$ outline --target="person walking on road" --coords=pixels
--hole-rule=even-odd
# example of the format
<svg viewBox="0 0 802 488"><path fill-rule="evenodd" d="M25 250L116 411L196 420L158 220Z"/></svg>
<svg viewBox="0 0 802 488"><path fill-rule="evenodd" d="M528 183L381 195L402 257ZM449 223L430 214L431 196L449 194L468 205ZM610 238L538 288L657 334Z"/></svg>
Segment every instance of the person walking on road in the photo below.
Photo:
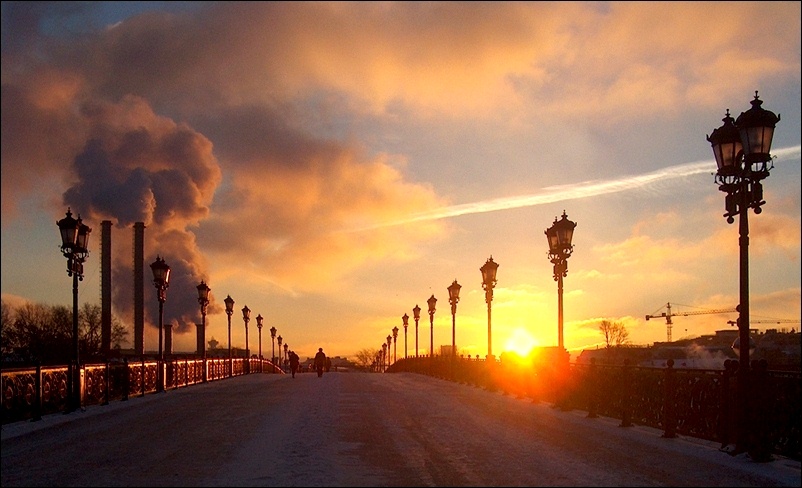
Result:
<svg viewBox="0 0 802 488"><path fill-rule="evenodd" d="M289 355L289 359L292 378L295 378L296 373L299 368L300 358L294 351L290 351Z"/></svg>
<svg viewBox="0 0 802 488"><path fill-rule="evenodd" d="M315 368L317 372L318 377L322 377L324 369L326 365L326 361L327 359L325 354L322 348L319 349L315 356L314 361Z"/></svg>

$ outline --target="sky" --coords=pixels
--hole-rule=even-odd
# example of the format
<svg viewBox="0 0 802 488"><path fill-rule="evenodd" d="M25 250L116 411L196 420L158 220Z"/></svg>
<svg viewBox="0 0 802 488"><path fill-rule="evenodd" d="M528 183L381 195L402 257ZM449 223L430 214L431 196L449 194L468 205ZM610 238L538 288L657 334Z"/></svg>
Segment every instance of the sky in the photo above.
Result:
<svg viewBox="0 0 802 488"><path fill-rule="evenodd" d="M765 108L780 116L772 147L774 169L764 183L763 213L749 213L749 285L752 328L799 328L800 304L800 2L2 2L2 299L13 306L27 301L71 307L72 290L56 224L68 207L93 229L78 301L100 305L100 221L112 220L113 312L133 332L132 225L145 222L145 349L158 348L158 303L147 266L159 255L173 268L163 319L173 325L173 350L195 351L195 323L201 322L196 287L202 279L212 288L206 335L226 347L228 326L223 301L229 295L236 301L231 330L233 347L246 346L242 307L264 317L263 355L271 348L270 326L303 358L323 347L329 355L351 356L361 349L378 349L398 326L397 354L415 354L415 324L412 318L405 338L401 316L419 305L423 310L417 333L421 355L431 349L427 298L438 298L433 330L435 351L455 338L459 353L484 356L488 353L488 311L479 268L491 257L499 265L491 312L492 353L557 345L558 296L544 231L564 212L576 225L563 295L565 348L574 352L604 344L598 325L605 319L624 323L635 345L667 340L667 321L644 316L663 313L670 302L674 314L735 308L739 300L739 223L727 224L708 137L729 110L735 116L748 109L757 90ZM737 314L702 313L673 317L673 340L731 329ZM456 315L451 316L447 288L456 279L462 287ZM256 354L259 334L251 319L248 346Z"/></svg>

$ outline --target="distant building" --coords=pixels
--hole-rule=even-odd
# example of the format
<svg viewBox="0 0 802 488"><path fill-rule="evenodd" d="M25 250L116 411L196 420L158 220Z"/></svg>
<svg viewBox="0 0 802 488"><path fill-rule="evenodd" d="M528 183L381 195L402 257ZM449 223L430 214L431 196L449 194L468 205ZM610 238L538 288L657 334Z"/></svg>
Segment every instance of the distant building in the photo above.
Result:
<svg viewBox="0 0 802 488"><path fill-rule="evenodd" d="M583 350L576 359L577 364L589 364L592 357L596 359L596 364L622 365L624 359L630 359L630 364L647 367L666 368L669 359L674 361L673 368L706 369L724 369L724 362L728 359L738 359L738 348L733 346L740 333L737 329L718 330L714 334L668 342L656 342L651 346L624 346ZM767 360L770 370L798 371L802 370L802 344L799 333L792 329L789 333L785 330L769 329L762 333L756 329L752 329L750 337L756 347L750 352L750 360Z"/></svg>

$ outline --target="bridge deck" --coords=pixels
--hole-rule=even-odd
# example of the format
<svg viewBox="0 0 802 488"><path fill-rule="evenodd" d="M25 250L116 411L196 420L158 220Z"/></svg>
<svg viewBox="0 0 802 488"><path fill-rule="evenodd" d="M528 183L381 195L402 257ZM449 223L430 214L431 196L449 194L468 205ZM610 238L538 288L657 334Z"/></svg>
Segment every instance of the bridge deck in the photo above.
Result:
<svg viewBox="0 0 802 488"><path fill-rule="evenodd" d="M719 451L714 443L687 438L662 439L660 431L642 426L620 428L616 419L588 418L583 411L564 412L545 404L411 373L389 374L327 373L321 378L305 372L294 379L287 375L253 374L130 399L67 414L53 414L35 422L20 422L2 426L2 486L597 486L800 486L800 462L783 458L767 463L755 463L745 455L733 457Z"/></svg>

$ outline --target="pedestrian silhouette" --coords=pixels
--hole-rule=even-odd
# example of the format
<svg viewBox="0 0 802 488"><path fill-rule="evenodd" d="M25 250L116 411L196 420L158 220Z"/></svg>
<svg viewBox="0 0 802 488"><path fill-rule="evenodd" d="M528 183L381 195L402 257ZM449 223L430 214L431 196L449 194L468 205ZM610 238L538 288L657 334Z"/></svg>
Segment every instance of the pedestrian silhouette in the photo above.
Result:
<svg viewBox="0 0 802 488"><path fill-rule="evenodd" d="M290 351L289 356L290 365L292 377L295 378L295 375L299 368L300 358L294 351Z"/></svg>
<svg viewBox="0 0 802 488"><path fill-rule="evenodd" d="M315 355L314 362L315 368L317 372L318 377L322 377L326 364L327 358L321 347Z"/></svg>

